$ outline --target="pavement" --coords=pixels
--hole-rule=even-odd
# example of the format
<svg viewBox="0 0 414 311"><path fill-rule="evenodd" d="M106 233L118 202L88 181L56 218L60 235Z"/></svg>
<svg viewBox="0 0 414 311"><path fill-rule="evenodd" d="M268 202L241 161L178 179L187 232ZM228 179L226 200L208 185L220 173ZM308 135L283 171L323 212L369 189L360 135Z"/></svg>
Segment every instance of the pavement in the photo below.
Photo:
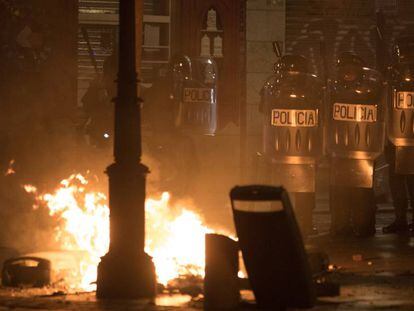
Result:
<svg viewBox="0 0 414 311"><path fill-rule="evenodd" d="M329 223L329 214L323 204L319 205L315 213L315 220L320 233L316 236L309 238L306 243L324 251L329 255L332 271L326 276L329 280L340 284L340 295L335 297L319 297L316 306L312 311L339 310L414 310L414 237L409 236L385 235L381 233L380 228L393 220L390 206L385 205L380 208L377 214L377 234L371 238L360 239L350 237L342 239L333 239L328 235ZM202 296L192 300L191 296L179 295L159 295L155 301L145 301L97 300L94 293L82 293L67 295L57 292L53 288L35 289L20 289L0 288L0 311L5 310L153 310L203 310ZM247 300L252 300L254 295L249 291L243 291L242 297Z"/></svg>
<svg viewBox="0 0 414 311"><path fill-rule="evenodd" d="M340 296L334 297L319 297L317 306L313 310L414 310L414 237L409 235L402 236L391 234L385 236L382 232L382 227L392 222L394 218L392 208L389 204L379 205L376 222L377 231L374 237L362 239L349 237L342 239L334 239L329 236L329 214L323 204L318 204L315 219L321 234L309 239L308 243L326 252L329 256L334 272L330 274L329 280L340 284Z"/></svg>

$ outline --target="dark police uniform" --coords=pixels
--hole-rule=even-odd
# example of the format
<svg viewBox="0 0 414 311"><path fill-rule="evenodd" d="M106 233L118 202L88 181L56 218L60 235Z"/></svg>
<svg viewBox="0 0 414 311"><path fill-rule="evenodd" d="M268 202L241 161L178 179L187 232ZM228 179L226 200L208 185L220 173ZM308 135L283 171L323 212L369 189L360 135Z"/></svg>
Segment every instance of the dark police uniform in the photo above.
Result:
<svg viewBox="0 0 414 311"><path fill-rule="evenodd" d="M285 55L276 63L275 72L266 82L262 90L262 98L260 109L264 116L263 129L264 156L267 163L271 183L275 185L283 185L291 195L297 219L304 235L308 235L313 232L312 213L315 206L315 180L317 160L322 156L323 136L323 90L321 81L314 75L310 73L308 60L302 56L296 55Z"/></svg>
<svg viewBox="0 0 414 311"><path fill-rule="evenodd" d="M413 223L408 226L407 219L407 212L409 200L413 208L414 190L414 80L414 36L406 36L396 40L393 51L393 58L389 73L388 104L388 135L389 143L386 149L385 154L390 167L389 172L389 181L391 194L395 209L395 221L391 224L383 228L383 233L396 233L414 229Z"/></svg>
<svg viewBox="0 0 414 311"><path fill-rule="evenodd" d="M412 232L414 228L414 221L408 226L407 217L407 213L409 202L413 210L414 206L414 174L397 174L395 165L396 157L395 159L396 148L393 144L389 143L385 150L386 159L389 164L389 182L391 195L395 211L395 221L391 224L383 228L383 233L389 233L406 232L409 228Z"/></svg>
<svg viewBox="0 0 414 311"><path fill-rule="evenodd" d="M354 234L358 236L369 236L375 234L375 214L376 208L373 187L373 167L375 159L383 152L385 130L384 115L384 108L382 92L383 86L380 73L374 70L365 67L362 59L351 53L347 52L340 55L337 65L337 78L330 86L329 103L326 116L327 128L327 150L330 160L330 194L331 234L336 235L345 235Z"/></svg>

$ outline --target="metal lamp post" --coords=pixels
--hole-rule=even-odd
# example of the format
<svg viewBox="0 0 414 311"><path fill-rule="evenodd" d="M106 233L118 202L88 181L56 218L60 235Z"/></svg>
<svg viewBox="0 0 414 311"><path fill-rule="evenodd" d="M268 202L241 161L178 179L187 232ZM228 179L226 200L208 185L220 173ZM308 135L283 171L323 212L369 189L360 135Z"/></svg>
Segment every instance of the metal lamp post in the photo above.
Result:
<svg viewBox="0 0 414 311"><path fill-rule="evenodd" d="M97 290L97 298L133 299L154 297L156 285L154 265L150 257L144 252L145 242L145 189L146 175L149 171L147 167L141 163L141 132L139 99L137 93L136 53L135 46L135 0L120 0L119 18L120 22L118 91L115 103L115 131L114 152L115 162L106 169L109 177L110 236L110 245L108 253L102 258L98 267Z"/></svg>

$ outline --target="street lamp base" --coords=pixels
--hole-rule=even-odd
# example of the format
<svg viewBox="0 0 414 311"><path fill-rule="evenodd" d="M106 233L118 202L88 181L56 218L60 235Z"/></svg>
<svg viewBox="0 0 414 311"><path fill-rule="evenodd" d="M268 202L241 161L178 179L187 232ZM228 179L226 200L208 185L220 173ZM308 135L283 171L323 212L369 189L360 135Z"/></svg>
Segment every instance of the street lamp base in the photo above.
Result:
<svg viewBox="0 0 414 311"><path fill-rule="evenodd" d="M155 268L150 256L145 253L134 258L123 256L120 254L113 254L109 253L102 257L98 267L97 288L96 296L100 299L141 299L146 298L151 299L155 297L156 293L156 285Z"/></svg>

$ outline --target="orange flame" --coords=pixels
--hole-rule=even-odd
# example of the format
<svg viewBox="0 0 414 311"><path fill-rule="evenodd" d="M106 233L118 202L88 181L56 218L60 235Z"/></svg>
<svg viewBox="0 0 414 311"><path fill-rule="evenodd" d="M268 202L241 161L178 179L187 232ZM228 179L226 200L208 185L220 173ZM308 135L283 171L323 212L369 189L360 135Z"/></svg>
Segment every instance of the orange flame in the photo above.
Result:
<svg viewBox="0 0 414 311"><path fill-rule="evenodd" d="M9 165L5 173L3 174L6 176L8 176L16 173L14 169L15 160L13 158L9 163Z"/></svg>
<svg viewBox="0 0 414 311"><path fill-rule="evenodd" d="M204 271L204 244L205 234L212 231L203 225L202 221L197 214L182 207L178 207L179 212L174 215L171 211L169 204L170 195L166 192L161 195L161 200L147 199L146 204L146 229L147 233L146 250L153 258L156 269L158 280L162 284L167 285L168 281L173 280L183 274L203 275Z"/></svg>
<svg viewBox="0 0 414 311"><path fill-rule="evenodd" d="M35 186L31 185L24 185L23 187L27 193L35 193L37 192L37 188Z"/></svg>
<svg viewBox="0 0 414 311"><path fill-rule="evenodd" d="M95 290L96 285L92 283L96 280L98 265L101 257L107 252L109 245L109 209L106 203L106 196L99 192L89 191L87 179L78 173L63 180L53 194L49 193L36 196L38 200L46 205L50 215L56 217L61 220L55 229L55 239L61 246L62 250L81 251L85 253L78 267L78 278L70 281L69 287L74 290L81 290L90 291ZM150 198L146 200L146 250L153 258L159 283L166 285L171 281L183 274L187 275L204 276L204 241L206 233L212 232L212 230L203 225L201 218L195 213L182 206L170 206L170 193L164 192L159 199ZM36 188L29 185L24 185L25 190L30 193L36 193Z"/></svg>

